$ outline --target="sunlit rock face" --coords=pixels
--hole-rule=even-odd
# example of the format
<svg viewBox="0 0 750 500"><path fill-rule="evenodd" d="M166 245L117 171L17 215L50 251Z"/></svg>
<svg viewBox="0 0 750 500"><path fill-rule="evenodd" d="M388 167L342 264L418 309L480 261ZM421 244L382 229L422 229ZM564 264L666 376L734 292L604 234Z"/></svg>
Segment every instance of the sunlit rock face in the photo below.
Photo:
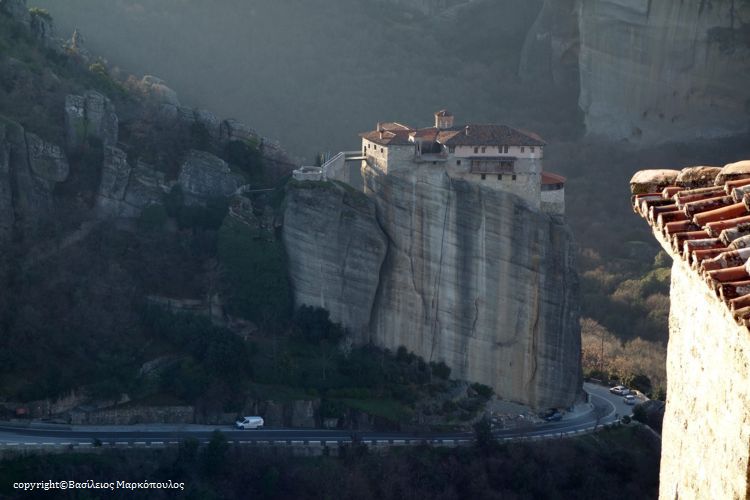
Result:
<svg viewBox="0 0 750 500"><path fill-rule="evenodd" d="M283 232L296 304L323 307L331 311L331 317L355 333L357 343L373 343L393 350L403 346L429 361L444 361L452 370L452 376L491 385L501 397L539 407L567 407L579 396L581 387L580 334L578 323L578 280L574 269L572 236L562 219L545 215L527 205L520 197L447 177L442 169L412 167L385 175L367 166L363 167L366 196L336 184L304 182L288 190Z"/></svg>
<svg viewBox="0 0 750 500"><path fill-rule="evenodd" d="M578 322L578 283L573 261L573 245L569 230L563 221L535 211L514 194L501 192L448 177L443 170L422 166L385 175L366 165L363 169L366 191L376 203L378 223L388 237L389 245L370 324L370 341L391 348L403 346L430 361L446 361L456 377L491 385L501 397L540 407L566 407L575 400L581 388L580 337Z"/></svg>
<svg viewBox="0 0 750 500"><path fill-rule="evenodd" d="M747 328L737 326L727 308L680 258L676 258L672 270L670 324L667 363L668 386L666 411L663 424L660 478L660 499L684 498L743 499L748 498L748 470L750 450L750 394L748 356L750 352L750 338Z"/></svg>
<svg viewBox="0 0 750 500"><path fill-rule="evenodd" d="M712 0L653 1L649 0L546 0L526 39L522 53L519 74L526 80L569 87L580 85L579 101L588 135L645 144L727 136L747 131L750 121L750 39L748 28L750 21L750 3L742 1Z"/></svg>
<svg viewBox="0 0 750 500"><path fill-rule="evenodd" d="M750 4L744 1L716 0L651 1L647 0L578 0L580 48L580 106L584 112L588 134L645 143L725 136L748 130L750 119L750 41L747 26L750 21Z"/></svg>
<svg viewBox="0 0 750 500"><path fill-rule="evenodd" d="M332 320L341 324L348 329L360 340L366 339L370 316L378 286L380 269L385 256L388 243L385 235L377 224L374 203L362 194L332 183L305 183L294 184L288 189L283 230L283 236L288 257L290 275L296 305L320 307L329 311Z"/></svg>

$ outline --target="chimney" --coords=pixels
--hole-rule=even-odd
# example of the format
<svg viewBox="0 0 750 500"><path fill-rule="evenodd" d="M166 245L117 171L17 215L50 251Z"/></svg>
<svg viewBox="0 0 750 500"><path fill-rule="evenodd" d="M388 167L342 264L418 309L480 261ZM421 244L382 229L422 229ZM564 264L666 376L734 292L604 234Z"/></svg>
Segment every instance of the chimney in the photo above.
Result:
<svg viewBox="0 0 750 500"><path fill-rule="evenodd" d="M465 135L468 136L470 135L470 127L468 124L465 128Z"/></svg>
<svg viewBox="0 0 750 500"><path fill-rule="evenodd" d="M446 110L441 110L435 113L435 127L441 130L446 129L452 128L454 124L454 118L453 114Z"/></svg>

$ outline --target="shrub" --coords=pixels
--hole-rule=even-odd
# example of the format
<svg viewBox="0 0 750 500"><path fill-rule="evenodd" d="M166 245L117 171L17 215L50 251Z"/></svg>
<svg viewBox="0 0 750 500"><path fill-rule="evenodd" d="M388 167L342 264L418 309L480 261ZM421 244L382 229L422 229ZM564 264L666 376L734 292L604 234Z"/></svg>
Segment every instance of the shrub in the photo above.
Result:
<svg viewBox="0 0 750 500"><path fill-rule="evenodd" d="M227 217L219 230L218 241L218 259L225 269L225 285L228 289L228 307L231 313L241 317L264 323L277 323L289 317L292 303L287 271L286 260L283 244L273 236L254 230L232 217Z"/></svg>
<svg viewBox="0 0 750 500"><path fill-rule="evenodd" d="M298 336L317 343L323 340L327 340L331 342L337 342L343 337L345 332L341 325L330 321L330 313L326 310L321 308L303 305L298 309L293 318L293 322Z"/></svg>
<svg viewBox="0 0 750 500"><path fill-rule="evenodd" d="M431 362L430 365L433 375L441 379L446 380L450 379L451 368L446 365L443 361L438 362Z"/></svg>
<svg viewBox="0 0 750 500"><path fill-rule="evenodd" d="M478 383L472 383L471 387L478 395L481 398L487 400L491 398L495 391L490 387L486 385Z"/></svg>

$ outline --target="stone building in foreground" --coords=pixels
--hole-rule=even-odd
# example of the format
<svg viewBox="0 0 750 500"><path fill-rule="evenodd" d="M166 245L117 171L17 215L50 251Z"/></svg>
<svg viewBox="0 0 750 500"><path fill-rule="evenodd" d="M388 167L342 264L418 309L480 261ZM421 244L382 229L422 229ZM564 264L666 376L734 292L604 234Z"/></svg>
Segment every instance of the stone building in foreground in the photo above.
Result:
<svg viewBox="0 0 750 500"><path fill-rule="evenodd" d="M651 226L657 240L673 259L667 372L668 382L666 411L663 425L660 482L660 498L667 500L699 498L722 499L745 499L750 497L750 284L750 160L722 167L694 167L681 170L646 170L638 172L631 181L634 208Z"/></svg>

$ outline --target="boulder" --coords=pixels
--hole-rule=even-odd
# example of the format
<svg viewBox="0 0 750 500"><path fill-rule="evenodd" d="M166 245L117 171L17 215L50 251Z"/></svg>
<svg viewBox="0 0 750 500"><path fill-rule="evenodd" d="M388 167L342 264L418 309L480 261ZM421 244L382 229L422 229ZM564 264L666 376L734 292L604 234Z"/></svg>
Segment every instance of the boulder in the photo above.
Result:
<svg viewBox="0 0 750 500"><path fill-rule="evenodd" d="M711 186L713 185L716 177L721 171L721 167L703 166L684 168L677 177L676 180L676 185L688 189L693 189Z"/></svg>
<svg viewBox="0 0 750 500"><path fill-rule="evenodd" d="M745 160L725 165L716 177L715 182L716 185L723 185L726 181L741 179L750 177L750 160Z"/></svg>
<svg viewBox="0 0 750 500"><path fill-rule="evenodd" d="M149 75L145 75L139 83L138 88L147 98L156 103L176 107L180 107L180 104L177 93L172 89L166 85L164 81L156 77Z"/></svg>
<svg viewBox="0 0 750 500"><path fill-rule="evenodd" d="M227 163L214 155L203 151L191 150L188 155L180 170L177 183L182 189L187 204L202 204L210 198L225 197L232 195L240 185L239 179L232 173Z"/></svg>
<svg viewBox="0 0 750 500"><path fill-rule="evenodd" d="M28 150L28 160L32 171L38 178L51 183L56 183L65 181L69 174L69 167L68 162L62 149L58 146L44 141L34 134L26 133L26 142Z"/></svg>
<svg viewBox="0 0 750 500"><path fill-rule="evenodd" d="M681 171L666 169L650 169L636 172L630 181L631 193L634 195L659 192L668 186L674 186Z"/></svg>

